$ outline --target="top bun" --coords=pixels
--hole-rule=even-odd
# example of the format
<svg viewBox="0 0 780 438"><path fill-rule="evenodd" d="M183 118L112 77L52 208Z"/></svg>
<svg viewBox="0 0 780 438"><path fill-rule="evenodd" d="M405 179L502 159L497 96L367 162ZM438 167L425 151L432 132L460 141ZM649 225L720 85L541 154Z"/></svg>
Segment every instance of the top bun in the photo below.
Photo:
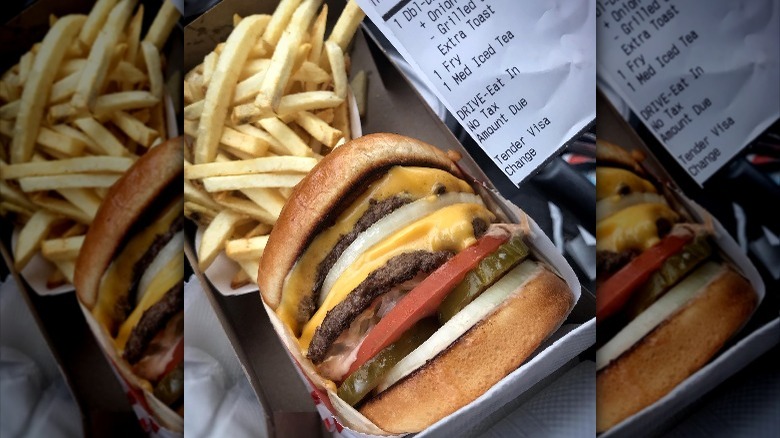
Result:
<svg viewBox="0 0 780 438"><path fill-rule="evenodd" d="M74 276L74 282L80 301L91 310L96 304L101 278L111 262L120 245L132 227L144 212L171 183L182 180L183 164L183 151L182 138L178 137L154 147L135 162L131 168L110 188L100 207L86 236L77 260Z"/></svg>
<svg viewBox="0 0 780 438"><path fill-rule="evenodd" d="M354 195L363 191L372 177L395 165L432 167L444 170L460 176L459 170L446 153L422 141L394 134L381 133L367 135L353 140L337 148L323 159L296 187L281 212L260 262L258 281L259 289L267 305L274 309L279 306L285 279L308 244L321 228L338 214L340 204Z"/></svg>

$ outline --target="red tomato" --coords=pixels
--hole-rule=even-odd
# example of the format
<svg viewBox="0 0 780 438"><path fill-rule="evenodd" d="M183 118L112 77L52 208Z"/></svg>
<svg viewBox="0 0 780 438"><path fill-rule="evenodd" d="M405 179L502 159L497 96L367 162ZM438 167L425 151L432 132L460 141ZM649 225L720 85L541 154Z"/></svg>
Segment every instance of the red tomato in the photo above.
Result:
<svg viewBox="0 0 780 438"><path fill-rule="evenodd" d="M673 235L668 235L654 246L648 249L632 260L600 285L597 289L597 320L602 320L610 316L622 308L630 297L634 290L646 282L652 273L659 269L665 260L670 256L678 252L689 242L693 239L692 235L683 236Z"/></svg>
<svg viewBox="0 0 780 438"><path fill-rule="evenodd" d="M507 241L509 236L498 237L494 236L484 236L474 245L460 252L442 265L399 301L395 307L387 314L379 322L369 333L359 348L356 359L348 371L347 376L354 372L368 360L395 341L407 330L422 319L435 313L443 300L463 279L467 272L475 268L480 261L488 255L497 250L499 246Z"/></svg>
<svg viewBox="0 0 780 438"><path fill-rule="evenodd" d="M164 371L160 376L165 376L170 372L177 366L183 362L183 338L180 338L174 348L171 360L167 364Z"/></svg>

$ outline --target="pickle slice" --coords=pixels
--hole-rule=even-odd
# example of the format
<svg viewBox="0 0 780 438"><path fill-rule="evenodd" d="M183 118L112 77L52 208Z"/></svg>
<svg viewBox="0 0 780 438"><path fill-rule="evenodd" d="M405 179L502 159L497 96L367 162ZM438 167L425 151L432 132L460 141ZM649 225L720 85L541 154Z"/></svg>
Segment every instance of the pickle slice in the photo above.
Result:
<svg viewBox="0 0 780 438"><path fill-rule="evenodd" d="M172 405L182 398L184 378L183 373L183 364L180 364L167 374L163 378L156 386L154 389L154 395L165 404Z"/></svg>
<svg viewBox="0 0 780 438"><path fill-rule="evenodd" d="M476 268L468 272L464 278L443 301L438 310L438 316L441 323L445 323L499 279L512 268L528 256L529 250L523 241L521 236L515 236L500 246L497 251L483 259Z"/></svg>
<svg viewBox="0 0 780 438"><path fill-rule="evenodd" d="M354 407L371 391L378 385L387 372L401 360L429 338L439 328L434 318L427 318L420 321L403 334L398 340L381 351L377 355L370 359L348 377L338 389L337 393L339 397Z"/></svg>
<svg viewBox="0 0 780 438"><path fill-rule="evenodd" d="M659 270L653 273L646 283L633 294L628 305L628 315L632 319L651 305L667 292L670 288L678 282L698 265L712 254L712 249L707 237L696 237L693 241L684 246L680 252L671 256L665 260Z"/></svg>

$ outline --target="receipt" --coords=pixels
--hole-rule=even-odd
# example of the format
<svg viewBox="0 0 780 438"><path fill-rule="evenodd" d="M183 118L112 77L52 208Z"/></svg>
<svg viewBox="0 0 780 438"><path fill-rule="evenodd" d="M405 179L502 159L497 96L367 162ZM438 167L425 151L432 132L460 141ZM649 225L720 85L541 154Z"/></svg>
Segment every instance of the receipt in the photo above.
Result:
<svg viewBox="0 0 780 438"><path fill-rule="evenodd" d="M775 0L738 1L728 0L712 0L705 2L674 0L598 0L597 5L598 49L598 76L615 89L648 128L695 181L701 185L753 139L780 117L780 68L778 64L778 43L780 39L780 7Z"/></svg>
<svg viewBox="0 0 780 438"><path fill-rule="evenodd" d="M486 153L511 181L517 185L595 119L595 1L440 0L356 0L360 6Z"/></svg>

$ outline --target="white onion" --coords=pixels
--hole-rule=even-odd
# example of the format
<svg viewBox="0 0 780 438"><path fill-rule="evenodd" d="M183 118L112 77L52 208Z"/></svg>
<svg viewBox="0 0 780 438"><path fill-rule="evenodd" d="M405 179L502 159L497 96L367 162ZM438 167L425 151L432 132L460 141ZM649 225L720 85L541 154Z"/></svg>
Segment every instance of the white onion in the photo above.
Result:
<svg viewBox="0 0 780 438"><path fill-rule="evenodd" d="M475 194L453 192L440 195L434 195L419 199L413 202L400 207L378 221L361 233L343 252L332 267L324 280L319 297L319 306L321 307L336 281L347 268L362 254L370 248L404 227L447 206L460 203L483 204L481 198Z"/></svg>
<svg viewBox="0 0 780 438"><path fill-rule="evenodd" d="M655 193L641 193L637 192L626 195L613 195L598 201L596 207L596 218L597 222L602 220L624 209L634 205L645 203L654 203L667 204L664 197Z"/></svg>
<svg viewBox="0 0 780 438"><path fill-rule="evenodd" d="M136 300L136 306L140 303L149 285L154 278L166 265L170 260L177 256L181 257L184 241L184 232L179 230L163 247L158 253L149 265L139 281Z"/></svg>
<svg viewBox="0 0 780 438"><path fill-rule="evenodd" d="M709 283L716 277L723 267L713 262L707 262L689 275L634 319L615 336L598 350L596 354L597 370L601 369L617 358L688 302L698 294Z"/></svg>
<svg viewBox="0 0 780 438"><path fill-rule="evenodd" d="M381 392L422 366L447 348L467 331L490 314L510 296L517 291L529 280L537 275L542 268L535 262L526 260L503 276L500 280L481 294L442 326L427 340L407 356L402 359L390 370L377 387L377 392Z"/></svg>

